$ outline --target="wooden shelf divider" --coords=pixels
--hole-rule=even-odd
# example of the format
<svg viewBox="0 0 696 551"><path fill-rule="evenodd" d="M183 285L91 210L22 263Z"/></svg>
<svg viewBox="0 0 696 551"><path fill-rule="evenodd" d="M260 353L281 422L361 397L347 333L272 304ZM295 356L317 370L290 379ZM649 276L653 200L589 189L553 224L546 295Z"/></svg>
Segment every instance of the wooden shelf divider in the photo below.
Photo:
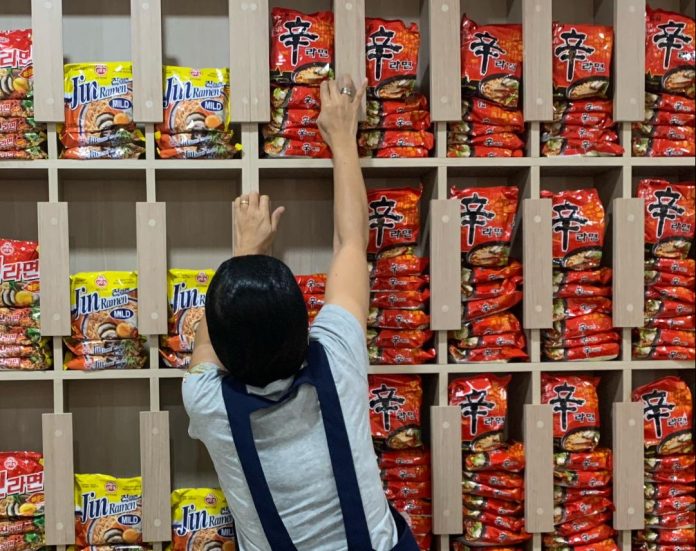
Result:
<svg viewBox="0 0 696 551"><path fill-rule="evenodd" d="M31 0L31 14L33 49L34 108L36 120L48 122L62 122L64 118L63 98L64 94L63 57L63 41L62 0Z"/></svg>
<svg viewBox="0 0 696 551"><path fill-rule="evenodd" d="M131 46L133 69L133 111L135 120L144 123L150 122L154 123L161 122L163 117L162 104L163 90L162 67L162 27L161 0L131 0Z"/></svg>
<svg viewBox="0 0 696 551"><path fill-rule="evenodd" d="M643 461L644 451L643 428L643 411L642 404L637 402L615 402L612 409L613 441L613 483L614 487L613 498L615 508L614 513L614 529L619 530L633 530L642 529L644 524L644 468Z"/></svg>
<svg viewBox="0 0 696 551"><path fill-rule="evenodd" d="M644 106L645 100L645 20L646 0L613 0L614 52L614 79L615 83L614 94L614 121L643 121L645 116ZM630 143L623 146L630 148Z"/></svg>
<svg viewBox="0 0 696 551"><path fill-rule="evenodd" d="M553 417L551 405L533 404L524 404L524 436L526 457L525 476L525 528L530 534L550 532L554 531L553 515L554 511L553 490Z"/></svg>
<svg viewBox="0 0 696 551"><path fill-rule="evenodd" d="M463 509L461 488L462 482L461 418L461 412L458 406L431 406L431 444L433 472L432 476L433 496L433 534L461 534Z"/></svg>
<svg viewBox="0 0 696 551"><path fill-rule="evenodd" d="M523 40L524 46L523 65L524 69L523 84L523 104L524 117L526 121L547 121L553 119L552 75L552 0L523 0Z"/></svg>
<svg viewBox="0 0 696 551"><path fill-rule="evenodd" d="M618 198L613 200L613 241L614 245L613 264L613 323L615 327L642 327L644 320L644 282L642 277L636 277L636 274L642 274L644 270L644 200L635 198Z"/></svg>
<svg viewBox="0 0 696 551"><path fill-rule="evenodd" d="M523 242L524 296L523 326L527 329L537 329L548 328L552 326L553 305L552 278L552 232L551 199L523 199L522 204Z"/></svg>
<svg viewBox="0 0 696 551"><path fill-rule="evenodd" d="M170 456L169 412L140 412L140 446L141 468L143 491L143 539L147 542L167 542L171 540L171 503L170 499L171 489Z"/></svg>
<svg viewBox="0 0 696 551"><path fill-rule="evenodd" d="M61 414L42 414L42 432L44 463L45 515L46 545L71 545L75 543L75 523L73 447L73 435L72 414L68 413Z"/></svg>
<svg viewBox="0 0 696 551"><path fill-rule="evenodd" d="M462 322L461 287L461 256L457 253L461 246L460 206L458 201L446 199L439 199L430 201L431 241L431 263L430 267L431 283L431 329L438 331L460 329Z"/></svg>

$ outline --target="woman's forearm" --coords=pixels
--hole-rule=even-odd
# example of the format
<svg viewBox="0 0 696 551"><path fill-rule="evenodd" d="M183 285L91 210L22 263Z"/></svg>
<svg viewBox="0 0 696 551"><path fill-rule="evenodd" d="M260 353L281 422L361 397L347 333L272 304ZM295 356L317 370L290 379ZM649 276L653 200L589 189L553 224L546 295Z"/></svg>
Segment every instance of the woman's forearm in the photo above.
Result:
<svg viewBox="0 0 696 551"><path fill-rule="evenodd" d="M367 199L364 181L360 166L355 136L350 136L334 144L333 149L334 179L334 221L335 243L340 247L349 243L354 244L362 249L366 249L368 240L368 218Z"/></svg>

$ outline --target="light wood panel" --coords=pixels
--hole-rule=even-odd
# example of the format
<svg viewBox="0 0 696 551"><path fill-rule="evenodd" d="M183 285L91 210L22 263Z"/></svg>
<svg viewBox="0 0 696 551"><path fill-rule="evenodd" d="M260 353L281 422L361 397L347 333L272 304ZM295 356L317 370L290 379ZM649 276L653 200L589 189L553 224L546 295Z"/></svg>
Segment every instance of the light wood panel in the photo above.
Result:
<svg viewBox="0 0 696 551"><path fill-rule="evenodd" d="M41 294L41 333L46 336L61 336L70 334L70 324L69 245L69 234L68 207L67 203L38 203L38 234L41 257L39 268L42 285Z"/></svg>
<svg viewBox="0 0 696 551"><path fill-rule="evenodd" d="M524 315L523 326L528 329L539 329L551 327L553 313L552 270L551 199L524 199L522 203L522 221L524 225L523 245L524 293Z"/></svg>
<svg viewBox="0 0 696 551"><path fill-rule="evenodd" d="M645 116L644 110L645 96L645 0L613 0L614 14L613 20L614 24L615 49L614 62L615 85L614 92L614 119L618 121L642 121Z"/></svg>
<svg viewBox="0 0 696 551"><path fill-rule="evenodd" d="M163 117L162 106L163 89L162 80L162 23L161 0L131 0L131 46L133 69L133 107L134 119L141 122L161 122Z"/></svg>
<svg viewBox="0 0 696 551"><path fill-rule="evenodd" d="M365 29L365 0L334 0L333 6L335 25L335 67L336 75L349 74L352 78L357 87L366 76L366 67L365 46L366 42Z"/></svg>
<svg viewBox="0 0 696 551"><path fill-rule="evenodd" d="M167 288L166 207L165 203L149 203L140 202L136 206L138 272L138 328L140 333L144 335L152 335L163 334L167 333Z"/></svg>
<svg viewBox="0 0 696 551"><path fill-rule="evenodd" d="M169 438L169 416L167 412L140 412L140 439L141 467L143 490L143 538L145 542L154 542L169 541L171 537L171 500Z"/></svg>
<svg viewBox="0 0 696 551"><path fill-rule="evenodd" d="M618 530L631 530L642 529L644 524L643 491L644 474L643 459L644 452L643 429L643 408L640 402L615 402L613 406L612 416L613 430L613 448L614 456L613 473L614 528Z"/></svg>
<svg viewBox="0 0 696 551"><path fill-rule="evenodd" d="M432 121L452 121L461 119L460 37L460 9L458 0L428 0L430 68L430 106ZM421 65L426 60L420 60Z"/></svg>
<svg viewBox="0 0 696 551"><path fill-rule="evenodd" d="M46 543L50 545L70 545L75 542L74 519L74 496L73 483L74 477L73 454L73 433L72 416L69 412L65 414L42 414L43 430L45 513Z"/></svg>
<svg viewBox="0 0 696 551"><path fill-rule="evenodd" d="M642 276L644 269L644 201L640 199L615 199L613 203L613 240L614 244L613 267L613 321L615 327L641 327L644 319L644 282Z"/></svg>
<svg viewBox="0 0 696 551"><path fill-rule="evenodd" d="M542 121L553 120L552 79L552 0L523 0L523 40L524 44L523 77L523 100L524 118L528 121Z"/></svg>
<svg viewBox="0 0 696 551"><path fill-rule="evenodd" d="M64 120L63 107L63 75L62 0L32 0L31 4L32 8L33 50L35 116L37 120L52 122L60 122Z"/></svg>
<svg viewBox="0 0 696 551"><path fill-rule="evenodd" d="M453 406L436 406L430 408L431 420L431 438L433 473L433 534L457 534L462 532L462 511L463 513L461 484L462 474L461 426L461 415L459 407Z"/></svg>
<svg viewBox="0 0 696 551"><path fill-rule="evenodd" d="M524 435L526 459L525 474L525 527L528 533L539 533L550 532L554 530L553 519L553 416L551 406L528 404L524 406Z"/></svg>
<svg viewBox="0 0 696 551"><path fill-rule="evenodd" d="M461 328L462 320L461 291L461 258L457 253L461 241L460 206L458 201L445 199L431 200L430 207L431 237L431 247L430 256L432 264L430 272L431 278L431 329L436 330L449 330Z"/></svg>

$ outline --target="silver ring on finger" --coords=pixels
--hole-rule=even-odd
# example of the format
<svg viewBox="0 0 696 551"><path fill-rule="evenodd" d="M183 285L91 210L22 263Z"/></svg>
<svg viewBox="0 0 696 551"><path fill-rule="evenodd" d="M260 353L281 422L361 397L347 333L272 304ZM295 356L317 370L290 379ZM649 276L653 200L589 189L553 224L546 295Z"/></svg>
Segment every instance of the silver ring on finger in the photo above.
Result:
<svg viewBox="0 0 696 551"><path fill-rule="evenodd" d="M352 98L354 94L352 89L348 87L342 87L339 92L343 95L347 95L348 97Z"/></svg>

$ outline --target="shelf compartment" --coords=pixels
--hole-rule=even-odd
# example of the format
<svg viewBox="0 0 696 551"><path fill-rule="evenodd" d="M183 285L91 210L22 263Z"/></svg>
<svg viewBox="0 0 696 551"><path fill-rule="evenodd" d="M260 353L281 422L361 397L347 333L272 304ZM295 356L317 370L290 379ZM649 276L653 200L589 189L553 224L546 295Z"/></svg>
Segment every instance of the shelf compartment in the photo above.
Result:
<svg viewBox="0 0 696 551"><path fill-rule="evenodd" d="M121 477L139 476L141 470L140 457L139 418L140 412L149 410L149 380L90 379L85 377L80 380L69 380L64 382L66 412L72 413L74 432L75 473L101 473Z"/></svg>
<svg viewBox="0 0 696 551"><path fill-rule="evenodd" d="M29 381L4 380L0 385L0 444L0 450L5 451L13 450L20 451L42 451L42 414L53 412L53 383L44 379ZM11 374L16 372L0 372L0 375Z"/></svg>

